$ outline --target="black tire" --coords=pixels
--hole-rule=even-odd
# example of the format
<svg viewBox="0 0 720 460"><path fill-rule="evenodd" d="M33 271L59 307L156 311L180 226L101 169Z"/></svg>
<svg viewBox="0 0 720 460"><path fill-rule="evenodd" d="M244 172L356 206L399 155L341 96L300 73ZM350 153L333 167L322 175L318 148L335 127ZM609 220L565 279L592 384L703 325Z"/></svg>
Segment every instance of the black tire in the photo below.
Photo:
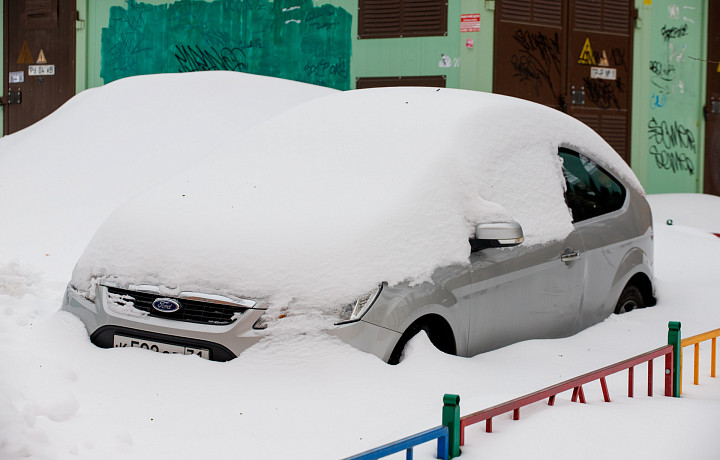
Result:
<svg viewBox="0 0 720 460"><path fill-rule="evenodd" d="M623 290L616 305L614 313L616 314L620 314L631 311L636 308L645 308L645 303L641 292L635 285L627 285Z"/></svg>
<svg viewBox="0 0 720 460"><path fill-rule="evenodd" d="M437 319L426 317L412 324L403 334L391 353L388 363L392 365L396 365L400 362L406 345L412 338L422 331L425 331L433 345L441 351L448 354L455 355L456 353L454 337L449 325L443 321L437 321Z"/></svg>
<svg viewBox="0 0 720 460"><path fill-rule="evenodd" d="M395 365L399 363L400 361L406 345L409 341L411 339L421 331L425 331L428 335L430 337L429 327L423 323L417 323L412 325L403 334L393 350L388 361L388 364Z"/></svg>

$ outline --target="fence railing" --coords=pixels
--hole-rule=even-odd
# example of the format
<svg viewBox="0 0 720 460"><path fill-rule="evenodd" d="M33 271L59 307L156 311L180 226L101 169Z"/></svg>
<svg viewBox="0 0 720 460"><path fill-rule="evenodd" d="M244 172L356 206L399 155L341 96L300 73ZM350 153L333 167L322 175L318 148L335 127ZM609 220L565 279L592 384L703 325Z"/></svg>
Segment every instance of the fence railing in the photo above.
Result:
<svg viewBox="0 0 720 460"><path fill-rule="evenodd" d="M413 447L437 439L437 458L441 459L448 460L448 450L449 442L448 427L444 426L439 426L407 437L364 452L347 458L344 460L373 460L388 456L398 452L406 451L406 460L412 460L413 456Z"/></svg>
<svg viewBox="0 0 720 460"><path fill-rule="evenodd" d="M711 354L710 373L711 377L716 377L716 357L717 339L720 335L720 329L716 329L711 331L700 334L681 340L681 346L680 359L682 364L682 356L683 358L682 348L694 345L694 376L693 381L694 385L699 385L699 373L700 343L710 340L711 342ZM680 395L682 392L682 378L680 378L679 391ZM683 367L681 363L681 376Z"/></svg>
<svg viewBox="0 0 720 460"><path fill-rule="evenodd" d="M628 369L628 397L634 397L634 367L644 363L648 363L648 396L653 396L653 359L665 356L665 396L672 396L673 368L673 345L667 345L651 351L565 381L538 391L465 416L460 418L460 445L464 445L465 427L485 421L486 425L486 432L492 432L492 421L494 417L512 411L514 420L519 420L520 414L520 408L548 398L548 405L554 405L556 395L572 389L573 393L571 400L575 403L578 399L582 403L586 403L582 385L599 379L605 402L611 402L605 378L610 375Z"/></svg>
<svg viewBox="0 0 720 460"><path fill-rule="evenodd" d="M492 421L494 417L513 411L513 420L520 420L520 408L547 398L550 406L554 405L556 395L573 389L571 400L575 402L586 403L583 385L599 380L605 402L610 402L610 397L605 377L628 369L628 397L634 397L635 366L647 363L648 377L647 396L653 396L653 360L665 356L664 383L664 395L679 397L682 386L682 348L694 345L694 384L699 384L699 353L700 343L710 340L712 349L711 354L711 377L716 377L716 351L717 339L720 335L720 328L685 339L681 339L681 324L677 322L669 322L668 344L653 350L571 379L535 392L465 416L460 418L459 395L445 394L443 401L442 425L359 454L346 459L362 460L377 459L405 450L407 459L412 459L413 447L437 439L437 458L449 459L460 456L459 446L464 445L466 427L484 421L486 432L492 432Z"/></svg>

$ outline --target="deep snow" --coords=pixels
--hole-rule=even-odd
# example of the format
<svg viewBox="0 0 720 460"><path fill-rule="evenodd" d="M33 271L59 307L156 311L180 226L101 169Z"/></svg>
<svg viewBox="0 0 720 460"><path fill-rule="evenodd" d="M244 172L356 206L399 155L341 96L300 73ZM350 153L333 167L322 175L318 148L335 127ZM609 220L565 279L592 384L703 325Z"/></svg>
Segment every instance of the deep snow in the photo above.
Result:
<svg viewBox="0 0 720 460"><path fill-rule="evenodd" d="M462 414L470 413L665 344L668 321L682 321L684 337L720 327L720 310L716 307L720 245L711 218L720 214L720 198L697 195L650 196L651 205L658 201L655 233L658 306L612 317L570 338L523 342L471 358L447 357L433 348L424 336L411 340L403 363L392 367L312 328L313 320L299 316L283 319L294 333L261 342L229 363L208 362L192 356L160 355L137 349L98 349L91 344L80 320L58 309L74 263L93 232L111 209L143 187L117 174L114 188L97 178L117 171L116 158L99 153L118 139L83 151L71 137L51 144L52 149L36 150L22 162L31 138L42 139L45 128L38 124L22 138L22 133L0 139L0 370L0 459L42 459L273 458L340 458L440 424L443 393L460 394ZM626 398L626 373L608 379L612 402L604 404L598 383L585 386L588 405L570 403L570 394L561 395L553 408L540 403L523 410L521 421L513 422L508 415L495 419L493 435L484 433L481 426L469 428L462 458L700 458L715 459L720 443L715 431L720 415L720 380L709 378L709 344L702 345L701 386L692 385L691 351L687 349L683 399L644 396L644 367L638 367L634 399ZM431 458L434 446L428 443L416 449L414 458ZM655 394L662 394L662 365L656 365ZM147 171L150 178L165 163L161 161Z"/></svg>

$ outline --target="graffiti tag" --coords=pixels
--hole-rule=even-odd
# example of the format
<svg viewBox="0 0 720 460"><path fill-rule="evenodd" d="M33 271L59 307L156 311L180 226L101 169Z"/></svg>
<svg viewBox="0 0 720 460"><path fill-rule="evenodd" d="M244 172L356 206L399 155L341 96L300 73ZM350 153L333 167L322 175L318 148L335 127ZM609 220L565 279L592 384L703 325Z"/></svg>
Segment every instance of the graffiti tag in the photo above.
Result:
<svg viewBox="0 0 720 460"><path fill-rule="evenodd" d="M176 50L174 54L178 64L178 72L188 72L214 70L247 71L247 66L243 49L238 48L230 48L226 47L219 50L214 47L207 49L203 49L198 45L192 46L180 45L176 45Z"/></svg>
<svg viewBox="0 0 720 460"><path fill-rule="evenodd" d="M535 32L519 29L514 33L513 37L520 47L517 53L510 58L515 72L514 76L523 81L528 81L534 84L536 94L539 95L543 84L547 84L552 94L556 97L556 91L553 84L552 75L553 71L559 74L560 54L559 37L557 33L552 36L546 35L542 32Z"/></svg>
<svg viewBox="0 0 720 460"><path fill-rule="evenodd" d="M696 152L696 144L695 137L692 131L676 121L670 122L664 120L658 122L654 116L648 123L648 138L651 143L649 150L650 155L654 158L656 166L661 169L673 171L673 173L686 172L690 175L694 175L695 169L693 158Z"/></svg>

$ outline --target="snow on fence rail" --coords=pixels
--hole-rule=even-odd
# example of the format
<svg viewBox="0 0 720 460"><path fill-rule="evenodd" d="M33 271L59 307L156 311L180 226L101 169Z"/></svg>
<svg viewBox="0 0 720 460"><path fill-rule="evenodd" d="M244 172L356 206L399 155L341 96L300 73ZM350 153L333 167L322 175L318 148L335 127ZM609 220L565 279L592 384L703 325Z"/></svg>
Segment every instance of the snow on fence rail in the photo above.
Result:
<svg viewBox="0 0 720 460"><path fill-rule="evenodd" d="M682 358L682 348L694 345L694 384L698 385L699 351L699 343L712 340L711 369L711 378L716 376L716 340L720 335L720 328L681 340L681 324L677 322L669 322L668 344L650 351L535 392L465 416L460 417L459 396L450 394L444 395L443 402L442 425L345 459L362 460L376 459L406 450L406 459L412 459L413 447L437 438L438 442L437 458L450 459L460 456L460 446L464 444L464 431L467 426L486 421L486 432L492 432L492 417L513 411L513 420L519 420L520 408L547 398L549 405L553 405L557 394L573 389L572 402L586 403L582 386L588 382L599 381L605 402L611 402L605 377L628 369L628 397L634 397L634 367L647 362L648 374L648 396L653 396L653 360L665 356L665 396L679 397L681 392Z"/></svg>

